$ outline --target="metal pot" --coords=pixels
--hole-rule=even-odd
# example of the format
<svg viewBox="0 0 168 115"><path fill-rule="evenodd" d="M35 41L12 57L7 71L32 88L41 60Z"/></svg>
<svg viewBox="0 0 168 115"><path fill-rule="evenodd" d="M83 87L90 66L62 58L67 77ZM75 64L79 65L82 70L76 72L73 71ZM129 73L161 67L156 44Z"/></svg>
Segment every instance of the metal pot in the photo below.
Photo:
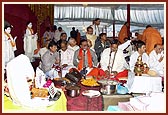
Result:
<svg viewBox="0 0 168 115"><path fill-rule="evenodd" d="M71 97L76 97L80 95L80 90L81 88L79 86L75 85L69 85L65 87L66 91L67 91L67 95Z"/></svg>
<svg viewBox="0 0 168 115"><path fill-rule="evenodd" d="M116 88L117 82L115 81L99 81L97 82L101 84L101 88L100 92L104 95L110 95L115 93L116 92Z"/></svg>

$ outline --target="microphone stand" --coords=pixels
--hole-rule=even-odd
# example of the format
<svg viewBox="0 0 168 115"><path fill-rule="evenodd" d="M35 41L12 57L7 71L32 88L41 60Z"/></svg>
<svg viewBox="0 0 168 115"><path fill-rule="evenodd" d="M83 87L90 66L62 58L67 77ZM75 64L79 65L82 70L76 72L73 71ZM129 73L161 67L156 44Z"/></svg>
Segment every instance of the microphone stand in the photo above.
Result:
<svg viewBox="0 0 168 115"><path fill-rule="evenodd" d="M111 55L112 51L111 50L109 56L109 60L108 69L111 74L111 69L110 65Z"/></svg>
<svg viewBox="0 0 168 115"><path fill-rule="evenodd" d="M84 54L82 55L84 56L83 61L83 68L84 74L83 75L85 80L86 78L86 70L85 59L85 55L86 49L83 49Z"/></svg>
<svg viewBox="0 0 168 115"><path fill-rule="evenodd" d="M61 51L59 51L59 64L60 70L59 75L60 73L60 77L62 80L62 73L61 60Z"/></svg>

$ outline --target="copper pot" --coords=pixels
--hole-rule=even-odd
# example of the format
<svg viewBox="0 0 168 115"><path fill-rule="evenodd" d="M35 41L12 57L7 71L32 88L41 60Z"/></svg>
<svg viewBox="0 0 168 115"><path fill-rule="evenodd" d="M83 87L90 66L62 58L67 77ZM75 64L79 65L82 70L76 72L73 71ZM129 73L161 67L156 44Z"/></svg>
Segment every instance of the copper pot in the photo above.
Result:
<svg viewBox="0 0 168 115"><path fill-rule="evenodd" d="M76 97L80 95L80 90L81 88L79 86L75 85L67 85L65 88L67 92L67 95L71 97Z"/></svg>

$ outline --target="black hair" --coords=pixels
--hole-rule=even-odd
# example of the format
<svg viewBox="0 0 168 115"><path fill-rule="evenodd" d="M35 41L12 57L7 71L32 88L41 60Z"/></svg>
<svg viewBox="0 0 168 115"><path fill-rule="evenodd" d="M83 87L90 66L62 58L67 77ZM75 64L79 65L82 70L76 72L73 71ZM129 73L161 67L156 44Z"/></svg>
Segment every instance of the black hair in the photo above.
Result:
<svg viewBox="0 0 168 115"><path fill-rule="evenodd" d="M105 35L106 35L106 33L103 33L99 34L100 40L102 36Z"/></svg>
<svg viewBox="0 0 168 115"><path fill-rule="evenodd" d="M50 49L50 47L57 46L57 43L53 40L49 42L51 43L48 44L48 49Z"/></svg>
<svg viewBox="0 0 168 115"><path fill-rule="evenodd" d="M94 29L90 26L88 26L87 29L88 32L89 30L90 29Z"/></svg>
<svg viewBox="0 0 168 115"><path fill-rule="evenodd" d="M58 31L59 30L61 29L62 31L62 27L58 27Z"/></svg>
<svg viewBox="0 0 168 115"><path fill-rule="evenodd" d="M81 46L83 42L87 42L87 40L86 39L82 39L80 42L80 44Z"/></svg>
<svg viewBox="0 0 168 115"><path fill-rule="evenodd" d="M146 28L153 27L151 25L147 25Z"/></svg>
<svg viewBox="0 0 168 115"><path fill-rule="evenodd" d="M49 31L50 29L50 27L46 27L46 31Z"/></svg>
<svg viewBox="0 0 168 115"><path fill-rule="evenodd" d="M101 19L100 18L97 18L93 21L97 21Z"/></svg>
<svg viewBox="0 0 168 115"><path fill-rule="evenodd" d="M118 45L119 44L119 40L118 39L114 39L110 42L112 46L112 44L117 44Z"/></svg>
<svg viewBox="0 0 168 115"><path fill-rule="evenodd" d="M146 45L145 42L144 42L140 40L138 40L136 46L138 51L138 48L140 48L144 45Z"/></svg>
<svg viewBox="0 0 168 115"><path fill-rule="evenodd" d="M63 40L59 43L62 44L63 44L67 45L67 41Z"/></svg>
<svg viewBox="0 0 168 115"><path fill-rule="evenodd" d="M33 22L30 21L29 20L26 24L26 25L30 25L28 24Z"/></svg>
<svg viewBox="0 0 168 115"><path fill-rule="evenodd" d="M64 34L68 35L65 33L61 33L60 37L64 35Z"/></svg>
<svg viewBox="0 0 168 115"><path fill-rule="evenodd" d="M57 26L55 24L53 27L54 30L57 30Z"/></svg>
<svg viewBox="0 0 168 115"><path fill-rule="evenodd" d="M6 25L4 28L4 30L8 28L8 27L12 28L12 26L10 25Z"/></svg>

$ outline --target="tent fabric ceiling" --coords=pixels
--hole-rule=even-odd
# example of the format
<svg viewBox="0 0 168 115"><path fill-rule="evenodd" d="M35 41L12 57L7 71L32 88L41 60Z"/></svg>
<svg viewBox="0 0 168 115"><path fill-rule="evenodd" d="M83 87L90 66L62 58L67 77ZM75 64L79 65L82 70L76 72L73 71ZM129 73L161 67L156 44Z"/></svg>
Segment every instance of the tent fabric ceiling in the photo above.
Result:
<svg viewBox="0 0 168 115"><path fill-rule="evenodd" d="M118 24L123 25L124 23L127 19L127 5L125 4L86 4L84 7L84 4L56 4L54 7L54 19L55 23L63 26L73 27L71 26L79 27L83 28L83 25L88 26L92 24L92 20L94 20L96 18L100 18L101 20L101 24L102 28L105 26L110 27L115 19L115 23ZM152 26L160 29L161 27L163 30L164 26L164 4L162 3L159 4L130 4L130 18L131 26L145 27L146 25L151 24Z"/></svg>

